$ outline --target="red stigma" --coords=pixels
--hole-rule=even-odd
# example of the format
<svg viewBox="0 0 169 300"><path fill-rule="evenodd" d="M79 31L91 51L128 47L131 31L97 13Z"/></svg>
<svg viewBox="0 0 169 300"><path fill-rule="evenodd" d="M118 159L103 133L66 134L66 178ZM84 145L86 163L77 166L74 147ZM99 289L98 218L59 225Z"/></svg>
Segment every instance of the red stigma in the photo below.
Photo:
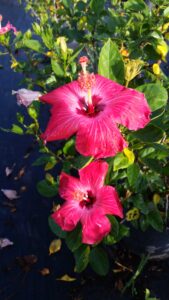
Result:
<svg viewBox="0 0 169 300"><path fill-rule="evenodd" d="M80 56L79 63L80 64L87 63L85 64L89 63L89 61L88 57L84 56L82 56L81 58Z"/></svg>

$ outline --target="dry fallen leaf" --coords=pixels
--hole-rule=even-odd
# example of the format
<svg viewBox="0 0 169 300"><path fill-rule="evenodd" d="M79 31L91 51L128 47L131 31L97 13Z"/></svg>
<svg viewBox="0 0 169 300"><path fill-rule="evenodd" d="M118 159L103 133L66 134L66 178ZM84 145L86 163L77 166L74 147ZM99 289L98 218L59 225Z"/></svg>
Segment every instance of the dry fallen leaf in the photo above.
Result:
<svg viewBox="0 0 169 300"><path fill-rule="evenodd" d="M42 268L44 269L40 270L41 275L46 276L50 274L50 270L47 268Z"/></svg>
<svg viewBox="0 0 169 300"><path fill-rule="evenodd" d="M61 245L62 243L60 239L55 239L50 243L49 250L49 255L53 254L57 252L61 249Z"/></svg>
<svg viewBox="0 0 169 300"><path fill-rule="evenodd" d="M17 176L14 177L14 180L17 180L21 178L25 173L25 167L24 167L20 169Z"/></svg>
<svg viewBox="0 0 169 300"><path fill-rule="evenodd" d="M77 280L75 279L77 278L71 277L70 276L66 274L61 277L56 279L58 280L70 282Z"/></svg>
<svg viewBox="0 0 169 300"><path fill-rule="evenodd" d="M2 193L10 200L18 199L20 196L17 195L17 191L16 190L2 189L1 188Z"/></svg>
<svg viewBox="0 0 169 300"><path fill-rule="evenodd" d="M14 244L13 242L6 238L0 238L0 249L10 246Z"/></svg>
<svg viewBox="0 0 169 300"><path fill-rule="evenodd" d="M30 271L32 266L36 263L37 263L38 259L37 256L32 254L33 255L29 255L21 257L16 257L16 260L18 264L24 272L26 272Z"/></svg>

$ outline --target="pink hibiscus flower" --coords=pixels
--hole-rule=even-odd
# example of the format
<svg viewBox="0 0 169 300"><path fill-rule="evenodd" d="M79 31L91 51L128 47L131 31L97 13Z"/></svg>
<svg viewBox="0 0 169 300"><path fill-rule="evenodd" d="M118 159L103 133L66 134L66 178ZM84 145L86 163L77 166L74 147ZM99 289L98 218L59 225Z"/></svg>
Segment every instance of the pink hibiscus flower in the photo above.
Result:
<svg viewBox="0 0 169 300"><path fill-rule="evenodd" d="M110 222L106 216L106 214L118 216L122 218L123 217L122 208L118 195L114 187L110 186L104 186L104 181L108 168L108 163L101 161L96 161L79 170L79 179L62 172L60 178L59 195L67 201L51 216L55 221L64 231L72 231L80 221L82 225L82 242L88 244L93 244L100 241L110 232L111 228Z"/></svg>
<svg viewBox="0 0 169 300"><path fill-rule="evenodd" d="M1 24L3 18L1 14L0 16L0 35L2 35L10 31L11 30L13 30L15 34L16 32L17 34L17 31L15 27L9 22L5 25L7 26L2 27Z"/></svg>
<svg viewBox="0 0 169 300"><path fill-rule="evenodd" d="M52 105L51 118L45 131L41 137L46 141L50 141L69 138L72 135L76 133L76 148L78 152L85 156L94 156L95 158L99 158L113 156L127 147L127 143L124 139L119 130L117 124L121 124L131 130L136 130L144 127L150 120L150 115L151 111L143 94L133 89L127 88L102 76L91 74L86 71L87 58L83 56L80 60L82 67L82 71L79 76L78 80L72 82L60 87L49 93L42 96L40 100Z"/></svg>

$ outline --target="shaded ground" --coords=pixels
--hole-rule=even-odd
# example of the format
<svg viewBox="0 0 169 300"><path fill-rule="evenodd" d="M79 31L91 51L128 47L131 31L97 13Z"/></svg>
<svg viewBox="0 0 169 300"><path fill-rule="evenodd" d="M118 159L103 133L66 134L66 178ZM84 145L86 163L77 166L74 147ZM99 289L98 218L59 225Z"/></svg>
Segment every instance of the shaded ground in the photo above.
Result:
<svg viewBox="0 0 169 300"><path fill-rule="evenodd" d="M41 173L41 168L31 166L37 155L37 150L33 143L32 138L5 133L0 130L0 155L1 159L0 170L0 188L7 189L16 189L19 193L21 197L12 202L7 200L1 192L0 197L0 238L6 237L15 243L13 246L0 250L0 300L33 300L37 299L46 300L60 299L65 300L88 300L93 299L106 300L113 299L118 300L118 290L122 289L124 282L133 274L129 271L120 270L116 273L110 272L109 276L105 278L100 278L94 275L89 270L83 276L78 276L76 281L68 283L55 280L66 273L72 276L76 276L73 272L74 263L73 257L64 245L62 251L55 255L51 256L48 255L48 249L50 242L54 237L48 227L47 220L52 207L52 200L41 198L36 191L36 182L44 177ZM8 129L15 120L15 114L18 109L15 98L11 94L12 89L17 89L21 76L16 73L12 73L9 67L10 65L8 59L0 57L0 64L3 64L5 69L0 71L0 98L1 102L0 119L0 126ZM143 294L144 289L149 287L157 297L163 300L167 300L169 293L169 265L167 260L163 263L149 263L146 268L141 280L138 280L137 288L142 291L141 295L139 299L144 299ZM10 20L13 25L19 29L26 30L29 26L29 19L25 14L23 10L19 9L17 5L11 4L16 1L0 0L0 12L4 17L4 22ZM123 256L120 256L121 262L129 268L135 269L139 261L138 257L132 257L128 253L123 262ZM5 167L10 167L16 163L13 174L8 179L5 175ZM43 268L49 268L50 274L44 277L40 272ZM23 157L31 150L31 155L27 158ZM19 172L24 168L23 176L19 176ZM126 300L131 298L124 296L121 300ZM118 269L116 264L112 267ZM135 295L132 299L137 299Z"/></svg>

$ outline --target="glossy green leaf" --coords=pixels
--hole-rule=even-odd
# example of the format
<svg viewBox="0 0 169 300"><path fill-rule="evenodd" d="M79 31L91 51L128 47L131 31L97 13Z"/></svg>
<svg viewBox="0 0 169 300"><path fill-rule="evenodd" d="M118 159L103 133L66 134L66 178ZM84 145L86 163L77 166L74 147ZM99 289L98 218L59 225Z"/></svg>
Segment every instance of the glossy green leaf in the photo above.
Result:
<svg viewBox="0 0 169 300"><path fill-rule="evenodd" d="M163 220L161 216L159 211L158 210L154 210L150 212L147 217L148 223L156 230L160 232L164 231L163 230L164 225Z"/></svg>
<svg viewBox="0 0 169 300"><path fill-rule="evenodd" d="M82 245L81 247L77 249L74 253L75 259L75 271L79 273L80 273L85 270L89 262L90 247L87 245Z"/></svg>
<svg viewBox="0 0 169 300"><path fill-rule="evenodd" d="M67 245L69 249L73 252L79 248L82 244L81 237L81 227L80 225L78 226L72 231L67 233L66 242Z"/></svg>
<svg viewBox="0 0 169 300"><path fill-rule="evenodd" d="M141 86L137 87L137 90L145 94L145 96L152 110L153 111L154 111L166 105L167 104L168 96L167 90L161 85L156 83L148 83L150 84L145 84Z"/></svg>
<svg viewBox="0 0 169 300"><path fill-rule="evenodd" d="M98 274L102 276L104 276L108 273L109 269L109 261L107 253L100 247L98 246L94 248L93 248L90 253L90 264L93 270Z"/></svg>
<svg viewBox="0 0 169 300"><path fill-rule="evenodd" d="M90 3L90 7L92 10L92 12L98 16L100 15L104 8L105 2L105 0L91 0Z"/></svg>
<svg viewBox="0 0 169 300"><path fill-rule="evenodd" d="M122 57L120 53L119 52L118 47L115 43L110 40L112 39L108 39L108 40L104 45L101 50L100 54L99 59L98 73L103 76L107 78L111 79L120 83L123 83L124 81L124 65Z"/></svg>
<svg viewBox="0 0 169 300"><path fill-rule="evenodd" d="M135 189L136 181L137 183L138 176L140 172L139 166L137 164L134 164L130 165L127 169L127 175L129 184L131 187L131 188Z"/></svg>
<svg viewBox="0 0 169 300"><path fill-rule="evenodd" d="M64 71L62 67L55 59L51 59L51 64L53 72L59 77L64 77Z"/></svg>
<svg viewBox="0 0 169 300"><path fill-rule="evenodd" d="M58 184L56 181L54 184L50 184L47 180L42 180L37 183L37 189L40 195L45 196L43 197L48 197L48 198L56 196L58 191Z"/></svg>
<svg viewBox="0 0 169 300"><path fill-rule="evenodd" d="M24 46L26 46L28 48L37 52L43 52L43 50L42 46L38 40L35 40L31 39L29 40L24 40Z"/></svg>
<svg viewBox="0 0 169 300"><path fill-rule="evenodd" d="M142 0L129 0L124 3L124 8L127 10L132 10L137 12L140 11L144 10L148 8L144 1Z"/></svg>
<svg viewBox="0 0 169 300"><path fill-rule="evenodd" d="M132 133L129 135L131 136L142 141L146 143L156 142L160 140L161 138L162 140L163 135L163 131L159 128L150 124L151 125L146 126L145 128Z"/></svg>
<svg viewBox="0 0 169 300"><path fill-rule="evenodd" d="M60 238L66 238L67 232L63 231L54 221L50 216L48 219L48 223L51 230L54 234Z"/></svg>

